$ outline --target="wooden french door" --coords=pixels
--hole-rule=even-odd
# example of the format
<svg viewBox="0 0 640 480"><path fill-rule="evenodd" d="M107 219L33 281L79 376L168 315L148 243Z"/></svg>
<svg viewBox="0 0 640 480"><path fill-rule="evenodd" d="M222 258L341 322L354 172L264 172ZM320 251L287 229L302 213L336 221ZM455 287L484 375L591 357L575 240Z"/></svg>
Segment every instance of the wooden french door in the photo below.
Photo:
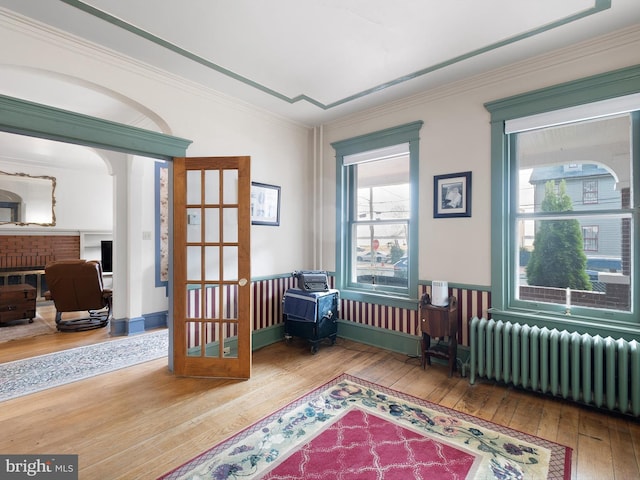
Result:
<svg viewBox="0 0 640 480"><path fill-rule="evenodd" d="M174 158L174 167L174 226L173 273L174 371L176 375L208 377L249 378L251 373L251 329L250 240L250 157L228 157Z"/></svg>

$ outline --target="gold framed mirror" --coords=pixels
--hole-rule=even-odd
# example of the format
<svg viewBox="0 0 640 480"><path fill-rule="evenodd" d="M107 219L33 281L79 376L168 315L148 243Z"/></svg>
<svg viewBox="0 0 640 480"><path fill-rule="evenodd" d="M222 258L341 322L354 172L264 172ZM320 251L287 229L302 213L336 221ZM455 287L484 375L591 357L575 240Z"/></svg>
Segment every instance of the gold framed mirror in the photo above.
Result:
<svg viewBox="0 0 640 480"><path fill-rule="evenodd" d="M36 176L24 173L13 173L0 171L0 225L12 224L20 226L26 226L30 225L47 227L56 225L55 206L55 198L56 178L49 176Z"/></svg>

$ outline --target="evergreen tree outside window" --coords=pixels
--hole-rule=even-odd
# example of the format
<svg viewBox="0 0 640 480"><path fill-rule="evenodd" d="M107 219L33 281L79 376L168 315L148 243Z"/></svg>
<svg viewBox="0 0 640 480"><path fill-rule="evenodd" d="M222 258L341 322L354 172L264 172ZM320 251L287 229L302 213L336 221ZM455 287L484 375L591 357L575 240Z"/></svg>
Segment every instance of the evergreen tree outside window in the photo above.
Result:
<svg viewBox="0 0 640 480"><path fill-rule="evenodd" d="M583 249L583 239L579 222L575 219L551 219L549 220L539 220L540 224L535 236L534 247L526 269L528 285L533 285L573 289L580 290L592 290L591 283L586 272L586 265L587 259ZM542 212L567 212L572 210L572 201L566 193L566 183L563 179L559 184L558 193L555 192L554 182L548 182L545 187L545 197L542 203Z"/></svg>

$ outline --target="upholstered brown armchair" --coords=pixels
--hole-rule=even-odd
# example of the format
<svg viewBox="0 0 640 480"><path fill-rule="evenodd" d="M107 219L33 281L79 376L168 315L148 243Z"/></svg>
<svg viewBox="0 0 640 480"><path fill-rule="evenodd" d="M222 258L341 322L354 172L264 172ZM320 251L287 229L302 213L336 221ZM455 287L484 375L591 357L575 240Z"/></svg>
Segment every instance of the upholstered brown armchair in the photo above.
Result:
<svg viewBox="0 0 640 480"><path fill-rule="evenodd" d="M53 301L56 309L56 323L58 331L82 331L105 327L108 323L111 315L112 299L111 289L104 289L101 264L97 261L79 260L55 261L45 266L45 274L48 290L44 295L45 299ZM62 317L63 312L79 312L87 310L90 316L86 318L63 320Z"/></svg>

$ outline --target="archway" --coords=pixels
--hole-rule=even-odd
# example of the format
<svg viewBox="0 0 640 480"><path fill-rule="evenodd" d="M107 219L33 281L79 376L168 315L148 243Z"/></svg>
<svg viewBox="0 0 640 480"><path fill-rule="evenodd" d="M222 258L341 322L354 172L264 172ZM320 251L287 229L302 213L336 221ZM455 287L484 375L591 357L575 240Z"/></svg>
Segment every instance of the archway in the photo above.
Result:
<svg viewBox="0 0 640 480"><path fill-rule="evenodd" d="M176 156L184 156L190 141L153 132L76 113L5 96L0 96L0 131L15 133L32 137L43 138L80 145L105 149L107 157L113 158L114 155L125 155L128 159L133 155L156 159L170 159ZM125 294L121 294L124 299L131 295L128 288ZM128 191L126 183L122 191ZM131 236L127 233L123 238L127 239ZM123 162L124 168L127 162Z"/></svg>

